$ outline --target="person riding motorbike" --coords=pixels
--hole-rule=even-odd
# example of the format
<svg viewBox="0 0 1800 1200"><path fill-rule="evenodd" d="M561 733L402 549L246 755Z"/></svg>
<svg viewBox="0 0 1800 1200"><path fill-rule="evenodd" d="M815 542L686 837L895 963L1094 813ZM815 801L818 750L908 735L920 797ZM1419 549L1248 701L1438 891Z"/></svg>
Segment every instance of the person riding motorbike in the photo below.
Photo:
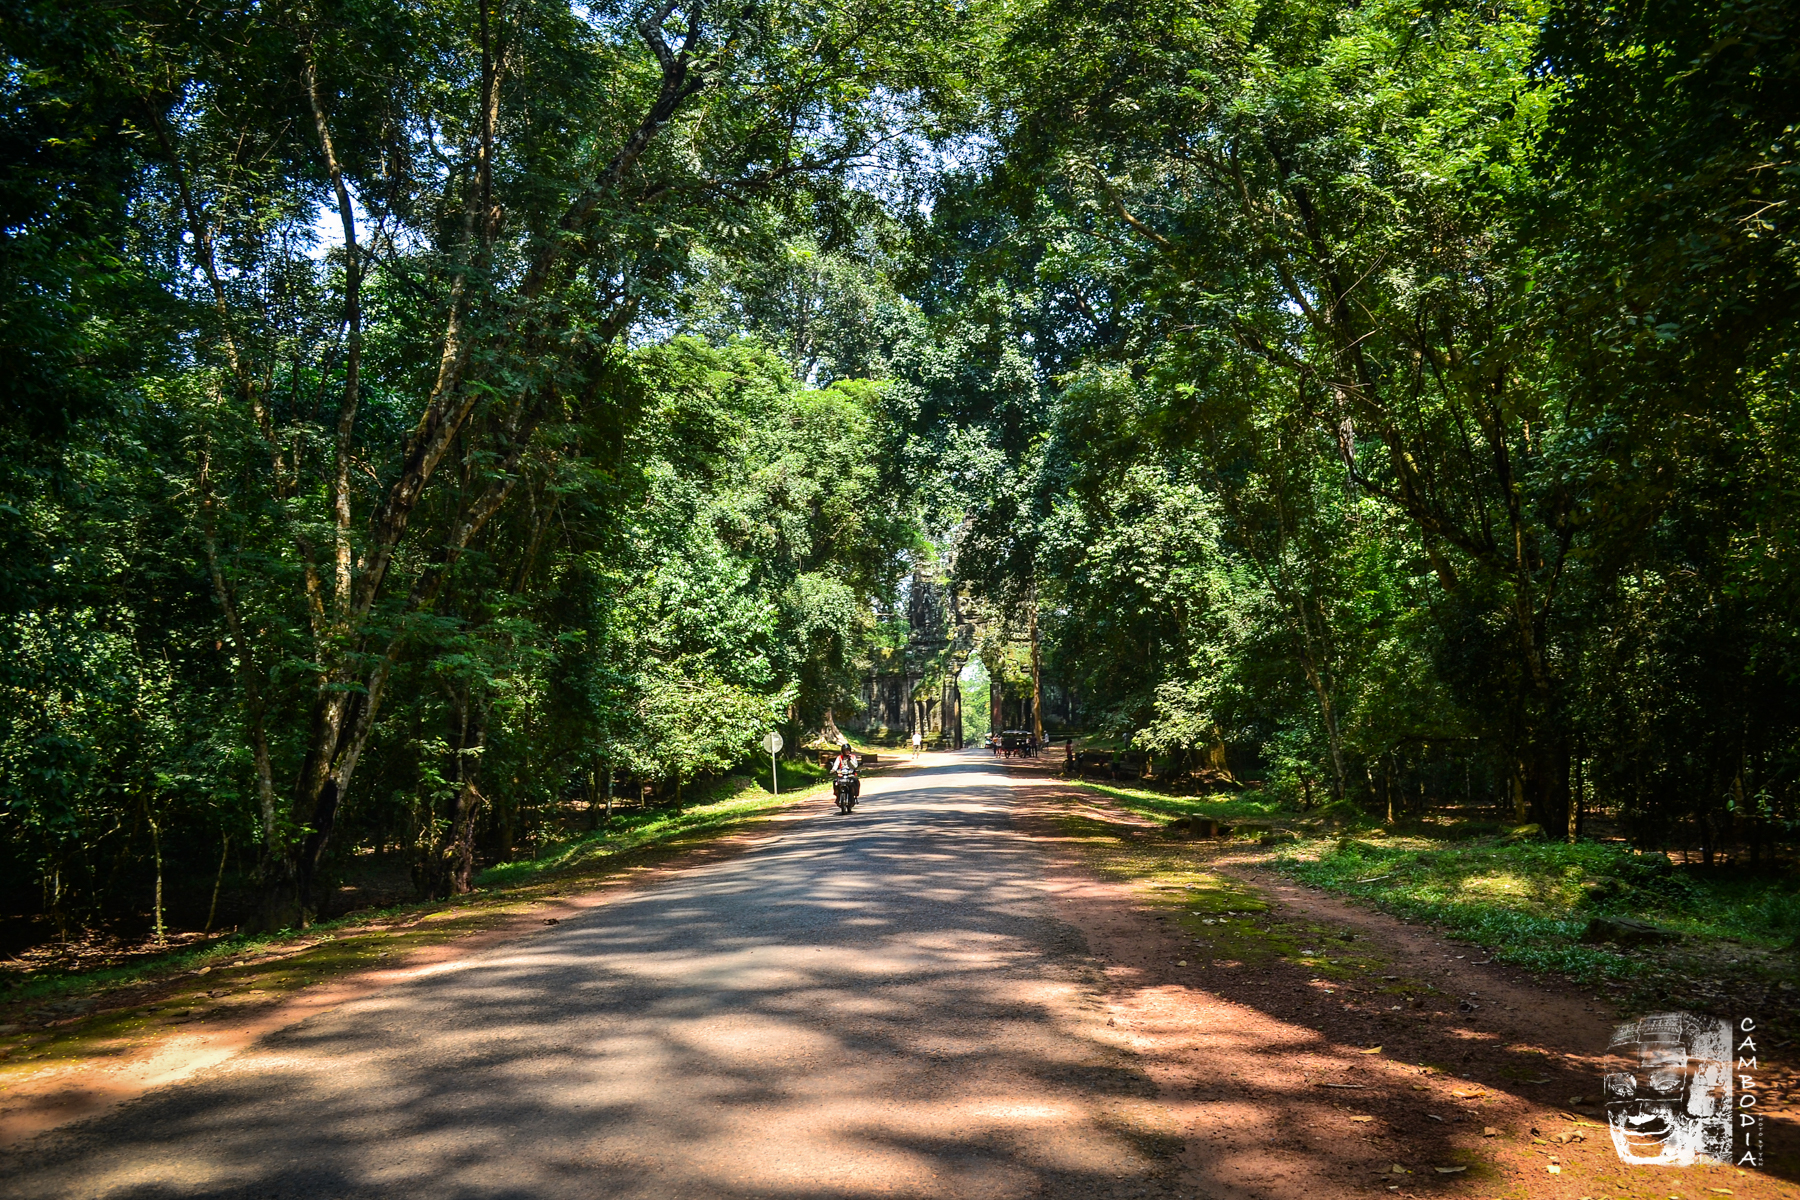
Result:
<svg viewBox="0 0 1800 1200"><path fill-rule="evenodd" d="M839 752L833 761L830 769L835 780L843 780L848 772L847 784L852 800L860 797L860 779L857 773L860 765L860 757L853 753L847 741L841 743ZM834 794L841 785L834 781Z"/></svg>

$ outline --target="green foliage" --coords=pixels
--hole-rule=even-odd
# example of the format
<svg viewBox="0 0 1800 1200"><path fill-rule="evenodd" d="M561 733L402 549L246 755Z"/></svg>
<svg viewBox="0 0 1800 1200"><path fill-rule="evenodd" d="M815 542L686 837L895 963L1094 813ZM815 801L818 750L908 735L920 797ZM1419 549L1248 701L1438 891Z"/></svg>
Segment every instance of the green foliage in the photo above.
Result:
<svg viewBox="0 0 1800 1200"><path fill-rule="evenodd" d="M1398 818L1448 800L1511 809L1564 837L1599 809L1640 843L1760 855L1800 818L1800 664L1793 635L1800 412L1794 401L1793 133L1800 118L1791 5L1357 4L1285 0L1103 7L1037 0L1009 27L982 92L992 149L944 182L906 283L929 330L893 357L908 445L960 574L994 605L1036 604L1050 676L1080 693L1088 727L1168 756L1219 757L1300 807L1348 803Z"/></svg>
<svg viewBox="0 0 1800 1200"><path fill-rule="evenodd" d="M1005 704L1030 674L1025 628L1093 732L1198 771L1262 778L1273 803L1398 820L1452 798L1568 836L1599 810L1639 843L1762 851L1791 838L1800 813L1800 552L1793 134L1800 120L1792 4L1244 0L1126 5L871 3L735 8L380 3L285 10L25 1L0 14L9 99L0 115L0 554L0 871L9 910L49 925L137 918L161 874L181 920L199 924L216 882L234 919L269 928L302 922L342 849L407 846L421 889L440 894L553 839L608 789L705 787L777 724L794 744L857 698L866 663L905 652L890 619L911 568L948 572L957 625L930 671L979 657Z"/></svg>
<svg viewBox="0 0 1800 1200"><path fill-rule="evenodd" d="M217 5L12 5L0 21L9 78L0 175L0 344L13 362L0 432L0 544L10 562L0 601L0 870L8 912L131 925L164 880L182 922L202 923L216 879L230 920L269 929L305 922L338 851L407 846L427 893L465 888L479 860L505 859L561 829L565 808L615 785L668 787L728 768L774 723L795 733L847 696L877 598L888 594L920 540L889 460L880 335L893 299L882 278L881 204L857 175L873 159L907 172L903 143L964 102L958 54L970 11L848 1L800 8L330 4L256 14ZM780 305L774 281L811 260L837 303Z"/></svg>

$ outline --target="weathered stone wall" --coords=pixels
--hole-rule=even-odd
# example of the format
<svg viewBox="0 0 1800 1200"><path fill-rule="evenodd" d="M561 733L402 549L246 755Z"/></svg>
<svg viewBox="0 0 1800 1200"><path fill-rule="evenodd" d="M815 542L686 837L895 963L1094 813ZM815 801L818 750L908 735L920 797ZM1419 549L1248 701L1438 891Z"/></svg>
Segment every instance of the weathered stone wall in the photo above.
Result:
<svg viewBox="0 0 1800 1200"><path fill-rule="evenodd" d="M955 745L961 738L956 677L966 660L973 629L959 621L954 590L943 581L916 570L903 587L903 605L889 619L906 627L903 648L882 653L870 664L861 689L861 711L839 720L840 725L871 737L904 737L916 730L935 741L940 737Z"/></svg>
<svg viewBox="0 0 1800 1200"><path fill-rule="evenodd" d="M966 664L975 641L973 624L963 620L954 587L923 572L915 572L906 583L902 605L886 619L905 627L903 648L881 652L871 663L861 685L861 711L839 719L839 725L872 738L904 738L916 729L930 739L960 745L962 722L957 677ZM1043 682L1043 717L1046 729L1067 730L1075 725L1079 709L1074 694L1047 678ZM1001 705L1002 728L1031 728L1029 686L1021 694L1016 684L1008 683ZM977 715L977 726L985 729L989 718L986 712Z"/></svg>

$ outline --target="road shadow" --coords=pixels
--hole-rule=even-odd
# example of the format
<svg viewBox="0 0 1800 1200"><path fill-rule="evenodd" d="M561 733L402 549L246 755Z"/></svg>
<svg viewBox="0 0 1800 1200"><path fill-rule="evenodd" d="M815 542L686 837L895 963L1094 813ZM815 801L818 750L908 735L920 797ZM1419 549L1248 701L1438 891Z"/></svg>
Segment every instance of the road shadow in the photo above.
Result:
<svg viewBox="0 0 1800 1200"><path fill-rule="evenodd" d="M1038 857L1008 819L1009 784L982 758L963 755L869 780L857 812L842 818L828 804L769 843L626 893L534 937L455 963L282 1031L221 1066L0 1158L9 1196L855 1197L885 1195L997 1197L1183 1195L1155 1085L1107 1035L1081 941L1045 904Z"/></svg>

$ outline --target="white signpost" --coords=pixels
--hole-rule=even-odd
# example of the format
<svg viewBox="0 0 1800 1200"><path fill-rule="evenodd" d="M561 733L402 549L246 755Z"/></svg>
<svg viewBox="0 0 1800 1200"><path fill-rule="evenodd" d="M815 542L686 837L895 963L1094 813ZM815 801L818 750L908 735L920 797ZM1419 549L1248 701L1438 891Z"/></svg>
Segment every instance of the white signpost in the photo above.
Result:
<svg viewBox="0 0 1800 1200"><path fill-rule="evenodd" d="M781 734L777 731L770 731L761 739L761 744L771 756L772 794L779 795L778 778L776 756L783 747L784 743Z"/></svg>

